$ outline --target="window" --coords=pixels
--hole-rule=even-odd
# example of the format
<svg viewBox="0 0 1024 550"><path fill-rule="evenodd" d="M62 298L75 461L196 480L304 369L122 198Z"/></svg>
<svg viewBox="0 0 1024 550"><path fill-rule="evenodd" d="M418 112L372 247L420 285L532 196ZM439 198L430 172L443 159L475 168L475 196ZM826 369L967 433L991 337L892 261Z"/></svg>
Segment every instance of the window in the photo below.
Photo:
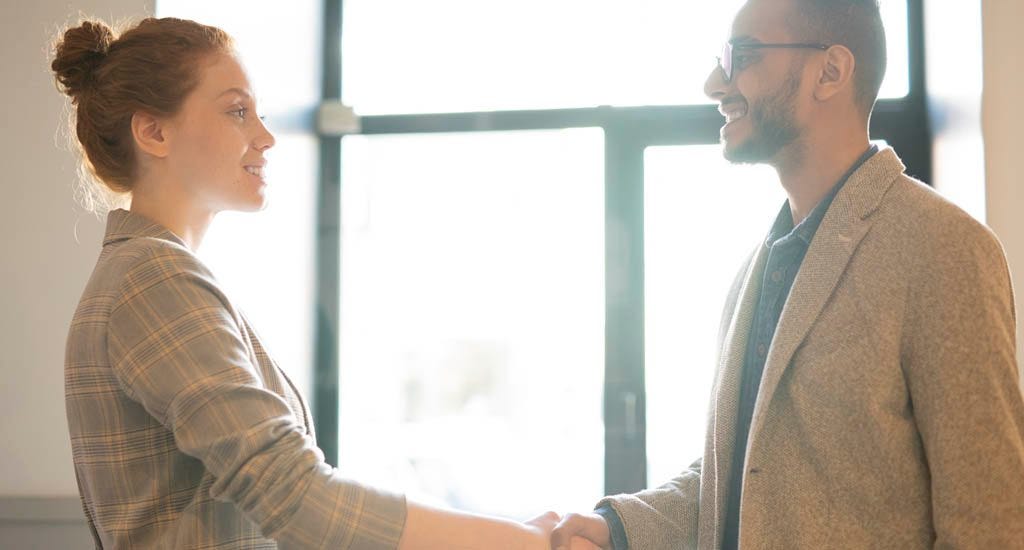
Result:
<svg viewBox="0 0 1024 550"><path fill-rule="evenodd" d="M587 505L600 494L604 444L601 417L604 336L603 279L603 137L600 129L577 129L475 133L354 136L345 138L342 160L340 367L340 468L349 476L414 495L422 500L441 499L459 507L517 517L533 516L539 503L574 508ZM560 448L573 451L559 458L550 451ZM530 491L519 490L529 478Z"/></svg>
<svg viewBox="0 0 1024 550"><path fill-rule="evenodd" d="M340 184L338 271L320 271L321 283L340 280L339 371L321 364L321 376L337 380L340 391L322 394L320 416L339 411L339 461L382 483L474 510L522 517L541 507L581 501L584 509L603 493L637 490L665 480L701 454L719 316L730 282L785 200L771 169L728 166L716 145L721 119L701 91L740 0L731 0L700 9L673 0L590 0L497 2L378 0L332 0L326 29L338 42L340 61L324 66L334 93L361 115L362 135L340 138L340 180ZM873 136L892 142L916 175L928 178L929 155L921 75L921 1L883 2L890 54L889 69L872 125ZM552 492L546 483L488 486L467 463L519 464L532 473L545 468L501 447L506 435L532 446L545 438L528 430L516 405L499 406L503 399L528 403L530 410L580 438L569 455L544 451L548 468L574 474ZM494 382L514 371L532 384ZM595 202L594 177L603 177L603 201ZM589 461L603 451L601 468ZM587 383L568 391L582 375ZM586 458L576 469L571 459Z"/></svg>
<svg viewBox="0 0 1024 550"><path fill-rule="evenodd" d="M742 0L725 0L697 9L690 3L673 0L523 0L512 2L475 2L471 0L345 0L342 48L342 99L363 115L566 108L577 107L700 104L709 102L702 92L703 84ZM890 43L890 70L881 95L894 99L908 92L906 2L882 2Z"/></svg>
<svg viewBox="0 0 1024 550"><path fill-rule="evenodd" d="M316 369L302 387L312 395L320 446L345 475L465 509L522 518L545 508L586 509L602 494L643 489L675 474L701 453L719 315L734 272L764 233L784 200L772 171L725 164L717 145L721 117L700 89L741 0L694 6L674 0L590 0L487 2L464 0L328 0L259 6L260 18L236 20L232 11L242 3L160 0L157 12L218 24L239 38L279 141L270 163L279 183L263 224L233 218L209 235L207 251L214 269L251 315L283 367L299 374L311 358ZM889 70L872 123L872 136L894 145L913 175L929 180L931 160L923 81L922 0L882 2L889 41ZM316 131L311 113L319 100L349 104L360 116L361 131L343 136ZM252 273L252 257L267 257L266 268ZM295 287L295 294L265 290Z"/></svg>

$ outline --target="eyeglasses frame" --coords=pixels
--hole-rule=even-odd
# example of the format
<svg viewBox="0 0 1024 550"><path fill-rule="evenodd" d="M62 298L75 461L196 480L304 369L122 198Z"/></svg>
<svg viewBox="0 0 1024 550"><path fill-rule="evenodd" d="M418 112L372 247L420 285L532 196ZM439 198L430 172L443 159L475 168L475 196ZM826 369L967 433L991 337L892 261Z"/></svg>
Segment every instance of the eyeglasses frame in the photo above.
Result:
<svg viewBox="0 0 1024 550"><path fill-rule="evenodd" d="M746 49L813 49L825 51L832 47L832 45L820 43L750 43L734 44L730 42L726 42L722 50L722 56L716 57L718 64L718 68L722 70L725 83L730 83L734 72L736 51ZM726 65L725 60L728 60L728 68Z"/></svg>

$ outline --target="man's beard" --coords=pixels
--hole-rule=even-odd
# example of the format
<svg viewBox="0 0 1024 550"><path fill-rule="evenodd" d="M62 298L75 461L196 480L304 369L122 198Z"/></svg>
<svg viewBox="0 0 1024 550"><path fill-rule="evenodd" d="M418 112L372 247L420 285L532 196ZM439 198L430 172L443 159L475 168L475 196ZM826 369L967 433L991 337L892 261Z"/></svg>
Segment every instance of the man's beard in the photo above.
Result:
<svg viewBox="0 0 1024 550"><path fill-rule="evenodd" d="M772 96L764 98L749 107L748 115L751 119L752 132L750 136L733 149L726 146L724 150L725 159L733 163L766 163L771 161L781 150L799 137L800 133L794 123L795 115L795 97L800 83L798 74L792 74L777 93Z"/></svg>

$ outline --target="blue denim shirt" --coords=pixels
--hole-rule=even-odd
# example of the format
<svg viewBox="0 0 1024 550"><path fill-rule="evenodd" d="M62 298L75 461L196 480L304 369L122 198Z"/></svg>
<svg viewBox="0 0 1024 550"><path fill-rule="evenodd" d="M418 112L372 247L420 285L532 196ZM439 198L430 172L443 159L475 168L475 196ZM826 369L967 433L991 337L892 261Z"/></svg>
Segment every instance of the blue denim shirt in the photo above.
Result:
<svg viewBox="0 0 1024 550"><path fill-rule="evenodd" d="M838 192L849 178L865 161L879 151L873 144L850 168L804 220L794 228L789 202L783 205L763 245L768 252L761 290L750 331L741 380L739 410L731 472L742 472L745 465L745 452L755 403L769 349L784 306L808 248L819 226ZM743 475L730 475L730 488L722 549L735 550L738 545L739 509ZM605 505L595 510L608 522L614 550L628 550L628 543L621 519L610 506Z"/></svg>

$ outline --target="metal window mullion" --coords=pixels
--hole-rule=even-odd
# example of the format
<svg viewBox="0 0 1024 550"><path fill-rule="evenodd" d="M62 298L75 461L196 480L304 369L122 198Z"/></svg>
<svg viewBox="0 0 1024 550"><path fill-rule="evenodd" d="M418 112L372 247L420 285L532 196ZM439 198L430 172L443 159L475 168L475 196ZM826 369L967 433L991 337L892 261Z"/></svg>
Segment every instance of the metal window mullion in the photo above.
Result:
<svg viewBox="0 0 1024 550"><path fill-rule="evenodd" d="M872 134L886 139L900 156L907 168L907 173L928 183L932 184L932 133L927 104L927 92L924 32L924 0L907 0L909 83L909 94L900 101L880 102L872 119L871 130Z"/></svg>
<svg viewBox="0 0 1024 550"><path fill-rule="evenodd" d="M682 106L608 107L522 111L406 114L394 115L364 115L357 118L362 135L421 133L533 130L591 127L615 127L627 129L634 138L647 142L716 142L722 119L713 105L688 105Z"/></svg>
<svg viewBox="0 0 1024 550"><path fill-rule="evenodd" d="M313 413L318 445L322 450L328 463L337 467L338 462L339 390L339 366L338 362L340 293L340 230L341 224L340 199L341 137L321 135L319 141L319 185L317 202L316 241L316 306L315 319ZM343 0L324 0L322 97L324 101L339 100L341 89L341 41Z"/></svg>
<svg viewBox="0 0 1024 550"><path fill-rule="evenodd" d="M605 126L605 249L606 299L604 416L605 428L605 493L610 494L638 491L646 487L646 441L644 361L643 162L643 143L634 136L630 136L624 125Z"/></svg>

